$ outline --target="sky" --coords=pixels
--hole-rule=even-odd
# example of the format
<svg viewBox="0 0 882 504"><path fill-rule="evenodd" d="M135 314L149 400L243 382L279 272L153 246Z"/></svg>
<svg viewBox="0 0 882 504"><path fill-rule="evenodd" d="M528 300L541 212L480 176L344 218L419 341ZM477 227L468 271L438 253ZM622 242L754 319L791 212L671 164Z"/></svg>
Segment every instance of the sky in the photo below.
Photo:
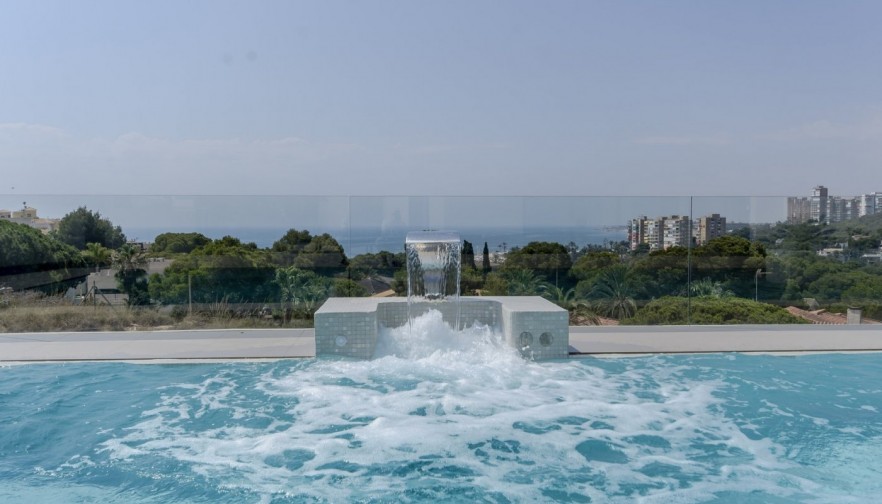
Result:
<svg viewBox="0 0 882 504"><path fill-rule="evenodd" d="M21 195L569 196L806 196L815 185L826 185L832 194L848 196L882 190L882 1L747 0L741 1L404 1L250 1L0 0L0 207L17 205Z"/></svg>

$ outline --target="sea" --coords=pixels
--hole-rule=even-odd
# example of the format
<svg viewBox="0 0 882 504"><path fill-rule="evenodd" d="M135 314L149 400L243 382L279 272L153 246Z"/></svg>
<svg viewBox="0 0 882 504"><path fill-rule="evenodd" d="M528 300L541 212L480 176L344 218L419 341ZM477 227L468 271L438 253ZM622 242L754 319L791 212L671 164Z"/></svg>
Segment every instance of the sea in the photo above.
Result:
<svg viewBox="0 0 882 504"><path fill-rule="evenodd" d="M544 241L564 244L574 243L580 248L587 245L604 245L627 240L627 229L621 226L582 226L574 227L475 227L456 230L462 239L473 244L476 254L480 254L486 242L491 253L505 253L513 247L522 247L533 241ZM411 231L423 231L419 229L391 228L356 228L336 229L308 229L313 236L328 233L342 245L347 256L351 257L367 253L377 253L381 251L403 252L406 234ZM170 232L198 232L212 239L217 239L227 236L235 237L245 243L252 242L261 248L269 248L285 234L290 228L248 227L203 227L195 228L123 228L128 240L150 243L160 234Z"/></svg>

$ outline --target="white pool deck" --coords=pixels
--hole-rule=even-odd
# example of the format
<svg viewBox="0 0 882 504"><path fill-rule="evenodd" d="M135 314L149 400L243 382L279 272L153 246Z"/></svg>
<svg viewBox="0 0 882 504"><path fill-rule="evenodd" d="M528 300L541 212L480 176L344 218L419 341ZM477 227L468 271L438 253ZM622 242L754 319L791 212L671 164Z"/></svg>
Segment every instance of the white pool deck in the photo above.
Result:
<svg viewBox="0 0 882 504"><path fill-rule="evenodd" d="M313 329L238 329L234 330L194 330L54 333L0 333L0 362L107 361L170 361L235 360L311 358L316 355ZM739 326L668 326L570 327L570 356L675 353L739 352L809 352L882 351L882 325L825 326L821 325L743 325Z"/></svg>

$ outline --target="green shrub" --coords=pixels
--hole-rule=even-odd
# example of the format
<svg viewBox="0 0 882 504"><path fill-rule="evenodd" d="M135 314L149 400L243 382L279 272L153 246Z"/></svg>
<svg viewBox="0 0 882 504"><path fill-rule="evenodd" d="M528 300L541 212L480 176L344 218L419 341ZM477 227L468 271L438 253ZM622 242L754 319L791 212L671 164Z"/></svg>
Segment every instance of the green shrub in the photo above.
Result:
<svg viewBox="0 0 882 504"><path fill-rule="evenodd" d="M796 324L807 323L803 319L793 316L781 307L742 298L727 298L721 299L700 297L688 299L684 297L663 297L650 302L638 310L634 316L620 322L626 325L683 325L687 324L704 325L745 324Z"/></svg>

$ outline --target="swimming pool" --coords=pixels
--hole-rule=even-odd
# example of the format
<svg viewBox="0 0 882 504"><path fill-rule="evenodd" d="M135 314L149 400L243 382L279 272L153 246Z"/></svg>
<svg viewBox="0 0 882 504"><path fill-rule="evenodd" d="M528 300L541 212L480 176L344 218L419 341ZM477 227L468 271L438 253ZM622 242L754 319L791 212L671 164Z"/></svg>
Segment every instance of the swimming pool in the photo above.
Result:
<svg viewBox="0 0 882 504"><path fill-rule="evenodd" d="M271 362L152 365L116 363L40 364L0 367L0 502L497 502L737 502L871 502L882 490L882 354L774 356L731 354L660 356L533 363L497 343L489 331L466 338L455 336L433 346L391 338L382 345L388 356L369 361L302 360Z"/></svg>

